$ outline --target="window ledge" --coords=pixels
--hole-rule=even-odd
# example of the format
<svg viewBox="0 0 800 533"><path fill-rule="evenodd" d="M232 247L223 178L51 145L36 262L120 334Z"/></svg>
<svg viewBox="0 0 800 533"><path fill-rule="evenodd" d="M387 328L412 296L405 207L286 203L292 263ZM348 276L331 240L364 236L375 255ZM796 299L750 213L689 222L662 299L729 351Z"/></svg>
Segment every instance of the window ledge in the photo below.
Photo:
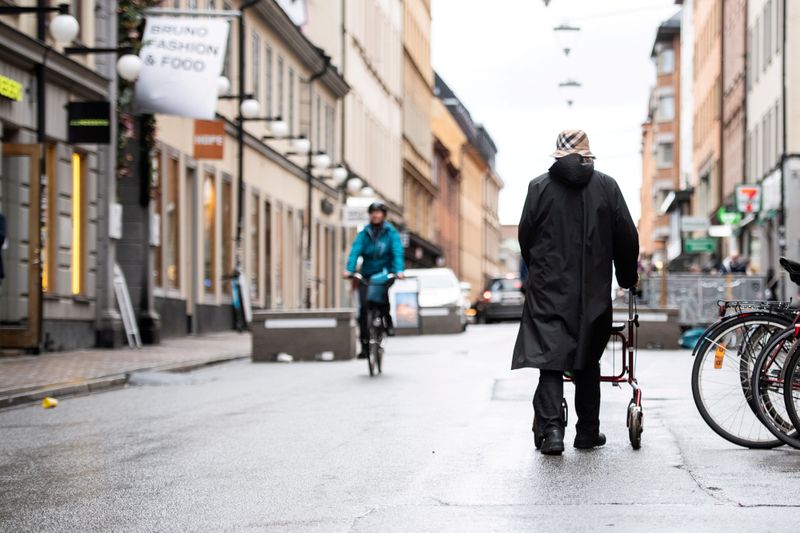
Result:
<svg viewBox="0 0 800 533"><path fill-rule="evenodd" d="M74 295L73 294L72 299L73 302L78 304L87 305L91 303L91 301L88 297L80 295Z"/></svg>

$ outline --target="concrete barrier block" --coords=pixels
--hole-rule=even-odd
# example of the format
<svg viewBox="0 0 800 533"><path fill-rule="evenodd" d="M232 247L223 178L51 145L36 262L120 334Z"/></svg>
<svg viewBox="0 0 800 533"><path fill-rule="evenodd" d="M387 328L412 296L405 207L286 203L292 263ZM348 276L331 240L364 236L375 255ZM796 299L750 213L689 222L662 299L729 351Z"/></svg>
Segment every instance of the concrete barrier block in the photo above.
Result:
<svg viewBox="0 0 800 533"><path fill-rule="evenodd" d="M638 337L638 344L639 348L660 349L680 349L679 342L681 333L680 320L679 322L680 309L676 307L639 307L638 312L640 326L637 331ZM623 322L628 320L628 308L614 308L614 322Z"/></svg>
<svg viewBox="0 0 800 533"><path fill-rule="evenodd" d="M462 329L461 320L459 314L461 309L456 306L444 306L440 307L424 307L420 308L421 334L446 334L461 333Z"/></svg>
<svg viewBox="0 0 800 533"><path fill-rule="evenodd" d="M313 309L307 310L263 311L254 312L252 342L252 361L275 361L278 353L288 353L297 361L330 360L329 352L333 353L333 360L348 360L356 356L357 336L356 313L354 309Z"/></svg>

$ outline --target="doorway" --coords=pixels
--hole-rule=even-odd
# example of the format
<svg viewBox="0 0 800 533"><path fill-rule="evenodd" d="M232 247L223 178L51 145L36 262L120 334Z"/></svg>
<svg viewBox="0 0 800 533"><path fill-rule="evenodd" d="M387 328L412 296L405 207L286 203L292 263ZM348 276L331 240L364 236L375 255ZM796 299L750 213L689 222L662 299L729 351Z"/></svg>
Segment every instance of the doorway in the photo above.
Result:
<svg viewBox="0 0 800 533"><path fill-rule="evenodd" d="M39 145L2 144L2 176L0 180L0 213L3 217L5 239L0 249L4 278L0 280L0 347L37 349L39 339L39 317L41 302L41 264L39 260L40 188L38 169Z"/></svg>
<svg viewBox="0 0 800 533"><path fill-rule="evenodd" d="M185 218L187 240L187 275L186 293L187 334L196 335L199 330L197 305L199 297L198 281L199 277L199 266L200 262L198 241L199 235L198 229L199 225L198 209L199 197L197 182L197 172L195 168L187 167L185 175L185 193L186 201Z"/></svg>

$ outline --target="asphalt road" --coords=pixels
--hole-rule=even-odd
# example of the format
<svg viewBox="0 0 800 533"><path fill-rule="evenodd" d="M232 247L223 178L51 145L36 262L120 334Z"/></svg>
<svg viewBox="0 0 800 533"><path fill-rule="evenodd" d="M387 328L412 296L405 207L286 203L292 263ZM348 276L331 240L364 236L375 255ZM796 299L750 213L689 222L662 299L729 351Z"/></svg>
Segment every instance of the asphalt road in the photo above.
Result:
<svg viewBox="0 0 800 533"><path fill-rule="evenodd" d="M681 530L790 531L800 520L800 451L749 451L727 444L704 426L692 403L689 382L691 359L688 352L640 352L638 375L644 391L645 425L642 450L631 450L624 418L631 389L604 386L602 424L610 442L602 449L588 452L571 449L574 426L567 431L567 450L562 457L543 457L534 450L530 428L536 371L509 371L515 325L472 326L464 335L390 339L382 377L368 378L365 361L337 363L254 364L241 361L181 375L141 375L135 387L65 400L54 410L29 407L0 412L0 531L492 531Z"/></svg>

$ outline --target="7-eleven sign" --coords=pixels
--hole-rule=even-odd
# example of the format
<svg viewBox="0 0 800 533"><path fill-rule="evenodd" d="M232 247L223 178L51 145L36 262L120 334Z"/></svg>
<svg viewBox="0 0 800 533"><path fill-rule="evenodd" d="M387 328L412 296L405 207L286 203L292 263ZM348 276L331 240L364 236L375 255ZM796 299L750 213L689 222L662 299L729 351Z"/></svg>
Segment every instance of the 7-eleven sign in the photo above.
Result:
<svg viewBox="0 0 800 533"><path fill-rule="evenodd" d="M736 188L736 199L737 211L744 213L754 213L760 211L762 195L761 185L741 185Z"/></svg>

